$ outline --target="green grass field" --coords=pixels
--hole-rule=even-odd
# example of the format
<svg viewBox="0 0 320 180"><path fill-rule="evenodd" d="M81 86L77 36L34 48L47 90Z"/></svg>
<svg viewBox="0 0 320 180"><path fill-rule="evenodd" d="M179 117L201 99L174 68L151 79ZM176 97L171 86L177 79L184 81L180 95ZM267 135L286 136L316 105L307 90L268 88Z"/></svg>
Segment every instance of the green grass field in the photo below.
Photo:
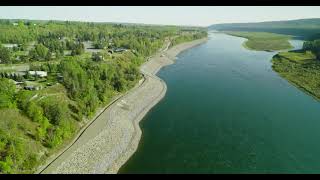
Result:
<svg viewBox="0 0 320 180"><path fill-rule="evenodd" d="M315 57L312 53L308 52L281 52L273 57L272 61L273 65L273 69L281 76L287 80L294 85L311 95L320 100L320 61L315 59Z"/></svg>
<svg viewBox="0 0 320 180"><path fill-rule="evenodd" d="M304 52L282 52L278 53L278 57L279 55L282 59L283 58L293 61L298 62L300 62L308 60L312 60L316 59L316 57L312 52L308 51Z"/></svg>
<svg viewBox="0 0 320 180"><path fill-rule="evenodd" d="M234 36L241 37L248 39L248 40L244 42L243 46L250 50L267 51L275 51L280 50L291 49L292 47L288 40L292 37L291 36L264 32L250 32L230 31L224 31L224 33Z"/></svg>

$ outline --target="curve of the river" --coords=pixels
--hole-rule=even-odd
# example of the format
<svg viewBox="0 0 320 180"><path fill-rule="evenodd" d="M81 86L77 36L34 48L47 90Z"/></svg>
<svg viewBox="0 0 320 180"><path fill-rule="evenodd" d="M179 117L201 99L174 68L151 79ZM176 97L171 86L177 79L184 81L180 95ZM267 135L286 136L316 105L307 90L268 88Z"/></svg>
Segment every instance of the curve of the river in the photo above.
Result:
<svg viewBox="0 0 320 180"><path fill-rule="evenodd" d="M315 173L319 172L320 162L320 103L289 83L272 70L271 59L276 52L249 51L241 46L245 39L217 33L210 33L208 42L180 54L175 64L165 67L157 75L166 82L168 88L165 98L149 112L140 124L143 134L137 151L125 165L120 169L119 173ZM302 47L302 41L295 40L290 42L297 48Z"/></svg>

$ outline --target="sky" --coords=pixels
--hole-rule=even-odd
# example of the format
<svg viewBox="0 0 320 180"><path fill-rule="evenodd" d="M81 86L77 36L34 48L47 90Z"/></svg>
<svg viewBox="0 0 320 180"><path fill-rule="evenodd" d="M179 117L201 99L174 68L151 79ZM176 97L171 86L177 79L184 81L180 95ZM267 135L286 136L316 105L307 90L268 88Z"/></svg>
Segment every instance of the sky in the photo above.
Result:
<svg viewBox="0 0 320 180"><path fill-rule="evenodd" d="M238 6L55 6L0 6L0 19L23 19L46 20L63 20L78 21L101 22L117 22L136 23L153 24L176 25L208 26L212 24L225 23L250 22L255 22L281 20L286 20L310 18L320 18L320 6Z"/></svg>

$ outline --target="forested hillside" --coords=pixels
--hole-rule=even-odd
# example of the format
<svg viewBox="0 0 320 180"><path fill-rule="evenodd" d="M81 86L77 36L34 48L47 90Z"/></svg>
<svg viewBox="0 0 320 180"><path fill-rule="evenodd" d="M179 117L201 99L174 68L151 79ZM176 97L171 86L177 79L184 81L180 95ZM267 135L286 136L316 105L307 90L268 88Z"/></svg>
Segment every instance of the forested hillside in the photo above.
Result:
<svg viewBox="0 0 320 180"><path fill-rule="evenodd" d="M221 24L217 24L209 26L209 29L213 30L228 31L239 31L262 32L267 32L283 34L291 35L296 36L299 38L311 40L320 37L320 18L316 18L314 19L302 19L298 20L278 21L263 22L253 23L237 23Z"/></svg>

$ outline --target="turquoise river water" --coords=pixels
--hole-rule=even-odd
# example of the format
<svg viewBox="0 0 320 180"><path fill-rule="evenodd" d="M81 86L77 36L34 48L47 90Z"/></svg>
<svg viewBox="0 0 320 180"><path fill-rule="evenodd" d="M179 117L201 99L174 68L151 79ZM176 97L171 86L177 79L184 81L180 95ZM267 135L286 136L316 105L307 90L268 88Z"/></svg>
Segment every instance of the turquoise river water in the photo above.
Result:
<svg viewBox="0 0 320 180"><path fill-rule="evenodd" d="M248 51L241 46L245 39L218 33L210 33L208 42L183 52L178 57L175 64L163 68L157 75L166 82L168 89L166 95L145 117L140 123L143 133L138 150L120 170L119 173L320 173L320 103L312 97L299 90L273 71L271 65L271 59L275 52ZM303 42L298 40L290 41L296 48L300 48Z"/></svg>

